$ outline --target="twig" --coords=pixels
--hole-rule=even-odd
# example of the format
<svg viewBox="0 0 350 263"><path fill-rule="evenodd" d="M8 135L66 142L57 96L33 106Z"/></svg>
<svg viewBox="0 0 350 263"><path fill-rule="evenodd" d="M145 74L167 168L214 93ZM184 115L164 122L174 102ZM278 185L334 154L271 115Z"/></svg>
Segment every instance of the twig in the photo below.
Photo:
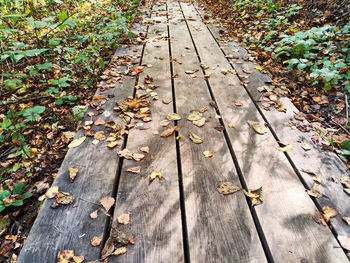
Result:
<svg viewBox="0 0 350 263"><path fill-rule="evenodd" d="M50 95L43 95L41 96L35 97L23 99L19 99L15 101L2 101L0 102L0 106L4 105L8 105L20 103L25 102L31 101L44 98L48 98L52 96Z"/></svg>
<svg viewBox="0 0 350 263"><path fill-rule="evenodd" d="M345 129L347 127L349 115L348 108L349 108L347 94L345 94L345 98L346 110L346 120Z"/></svg>
<svg viewBox="0 0 350 263"><path fill-rule="evenodd" d="M349 135L350 135L350 132L343 126L337 122L332 119L331 121L338 126L345 132Z"/></svg>
<svg viewBox="0 0 350 263"><path fill-rule="evenodd" d="M4 157L8 155L8 154L13 148L13 146L9 148L4 151L4 152L0 154L0 160Z"/></svg>
<svg viewBox="0 0 350 263"><path fill-rule="evenodd" d="M86 202L91 203L96 205L101 206L100 204L87 200L81 197L78 197L78 199L80 199Z"/></svg>

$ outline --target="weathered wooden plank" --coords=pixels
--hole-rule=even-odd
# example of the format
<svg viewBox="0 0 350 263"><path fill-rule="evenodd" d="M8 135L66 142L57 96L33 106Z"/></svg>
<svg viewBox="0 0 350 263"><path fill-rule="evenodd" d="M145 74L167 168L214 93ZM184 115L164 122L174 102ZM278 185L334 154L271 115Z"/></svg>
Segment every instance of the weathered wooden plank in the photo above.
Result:
<svg viewBox="0 0 350 263"><path fill-rule="evenodd" d="M71 193L75 199L74 204L53 209L49 206L53 203L53 199L45 201L42 207L20 254L17 262L56 262L57 255L58 251L66 249L74 250L76 255L84 255L86 260L98 260L100 252L100 247L91 247L90 240L93 236L103 237L108 219L102 212L97 219L92 220L89 216L90 213L99 208L99 200L106 196L111 196L115 181L119 160L116 152L121 148L110 149L106 147L107 142L101 142L97 145L92 144L93 138L88 137L81 146L69 150L54 181L53 185L58 186L59 190ZM108 99L108 94L114 94L115 99L122 98L132 95L135 83L135 77L131 77L125 76L123 82L118 82L114 88L101 92L97 91L96 96L103 95ZM86 116L85 120L94 120L100 117L107 121L112 121L119 122L113 110L115 104L114 99L109 99L102 106L103 114L92 117ZM115 55L117 59L121 56L129 55L138 65L140 58L135 56L135 49L141 54L142 46L132 46L125 48L119 48ZM68 168L75 167L79 169L78 175L72 184L69 179ZM83 136L82 128L77 134L75 138L79 138ZM96 131L102 130L101 126L93 127ZM127 67L121 67L119 72L124 72ZM88 111L94 111L92 108Z"/></svg>
<svg viewBox="0 0 350 263"><path fill-rule="evenodd" d="M254 63L242 59L248 56L248 52L235 41L228 42L221 40L218 25L208 24L208 28L216 38L226 55L232 54L236 59L231 59L231 64L238 73L243 76L247 76L250 81L247 85L247 88L262 110L265 117L276 134L280 141L294 145L293 150L287 153L290 157L302 178L307 185L309 189L316 184L310 175L301 170L309 169L317 171L317 176L322 180L322 184L315 187L321 192L321 197L316 200L320 207L327 206L331 207L338 211L340 215L331 219L330 223L338 235L350 235L350 228L340 216L350 216L350 204L348 195L343 191L343 187L339 182L342 175L347 174L346 167L341 160L337 157L335 153L319 149L311 140L311 135L315 132L303 132L292 127L287 123L291 120L299 124L303 123L294 118L294 114L300 112L287 97L279 98L286 109L285 114L272 107L269 111L263 110L260 99L260 93L256 88L266 85L265 81L269 83L272 82L270 77L262 73L254 68ZM300 147L301 143L306 143L313 147L310 151L306 151ZM251 74L244 73L243 69L251 70ZM338 181L334 182L331 178L333 175ZM234 63L239 60L243 63ZM310 123L303 121L306 125Z"/></svg>
<svg viewBox="0 0 350 263"><path fill-rule="evenodd" d="M160 135L165 128L160 126L160 122L165 119L167 114L173 112L173 103L163 104L162 99L172 99L172 90L166 20L166 8L164 4L154 5L154 12L152 19L155 23L150 26L147 43L144 52L142 63L153 66L144 70L139 76L139 84L147 86L143 81L145 76L150 74L154 79L153 85L160 85L153 91L158 93L159 100L153 100L150 96L152 121L144 124L139 130L135 128L130 131L126 147L131 151L145 154L145 158L139 163L132 160L124 160L117 195L112 228L118 229L133 234L135 238L135 245L127 245L128 253L115 257L111 256L108 262L180 262L184 260L183 251L183 243L179 191L175 137L161 138ZM117 217L125 213L130 214L130 224L123 226L117 222ZM156 171L160 171L163 177L161 181L157 178L150 184L150 175ZM141 166L141 174L133 174L127 171L130 167ZM149 146L149 154L140 152L139 147ZM146 91L138 90L137 94L146 94ZM153 134L156 130L160 134Z"/></svg>
<svg viewBox="0 0 350 263"><path fill-rule="evenodd" d="M248 186L251 190L262 186L264 191L264 203L255 208L272 254L276 262L285 261L294 262L304 260L312 262L347 262L346 257L330 230L314 222L312 216L318 212L312 201L306 193L303 187L283 153L276 149L277 143L270 132L264 135L258 135L247 124L248 120L256 121L263 123L262 119L236 75L232 74L224 75L220 73L221 69L231 69L229 64L213 38L192 7L187 4L181 3L182 8L188 22L193 38L202 61L215 69L206 70L206 73L211 73L209 81L224 122L227 132ZM244 106L238 107L234 105L234 101L241 101ZM236 126L233 130L226 125L231 122Z"/></svg>
<svg viewBox="0 0 350 263"><path fill-rule="evenodd" d="M180 150L184 193L190 262L265 262L266 259L254 223L245 198L242 192L226 196L219 194L216 188L219 182L227 179L240 186L236 170L223 134L214 128L219 125L215 110L208 105L211 99L196 53L178 4L170 1L169 6L169 22L174 73L179 75L174 79L177 112L183 118L179 122L181 129ZM209 108L204 114L207 121L203 127L199 128L186 119L192 110L199 110L204 107ZM203 144L195 144L188 137L187 132L191 132L203 138ZM205 158L202 153L207 150L213 152L213 158ZM185 71L195 71L199 72L192 74L186 74Z"/></svg>

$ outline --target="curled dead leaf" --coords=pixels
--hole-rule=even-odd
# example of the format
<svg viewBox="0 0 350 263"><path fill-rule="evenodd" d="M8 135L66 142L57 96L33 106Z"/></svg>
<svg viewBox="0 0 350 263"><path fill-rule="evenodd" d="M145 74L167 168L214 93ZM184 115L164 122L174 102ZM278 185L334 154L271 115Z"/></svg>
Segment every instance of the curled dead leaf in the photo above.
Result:
<svg viewBox="0 0 350 263"><path fill-rule="evenodd" d="M118 256L126 253L127 252L127 248L125 247L121 247L117 249L110 255Z"/></svg>
<svg viewBox="0 0 350 263"><path fill-rule="evenodd" d="M252 127L255 132L261 135L265 134L266 132L267 134L267 128L254 121L248 121L248 124Z"/></svg>
<svg viewBox="0 0 350 263"><path fill-rule="evenodd" d="M160 171L155 171L151 173L150 178L150 182L151 182L157 177L158 177L160 181L162 179L162 175Z"/></svg>
<svg viewBox="0 0 350 263"><path fill-rule="evenodd" d="M330 219L338 215L339 213L335 210L334 209L329 207L330 206L323 206L322 208L323 214L324 212L323 216L326 222L328 223Z"/></svg>
<svg viewBox="0 0 350 263"><path fill-rule="evenodd" d="M58 194L59 190L58 186L53 186L51 187L46 191L45 196L50 199L55 197Z"/></svg>
<svg viewBox="0 0 350 263"><path fill-rule="evenodd" d="M203 140L197 135L191 132L188 132L188 135L189 137L194 143L199 144L203 142Z"/></svg>
<svg viewBox="0 0 350 263"><path fill-rule="evenodd" d="M181 116L179 114L175 113L170 113L167 115L167 119L171 121L181 120Z"/></svg>
<svg viewBox="0 0 350 263"><path fill-rule="evenodd" d="M280 151L285 152L287 152L293 149L293 145L292 144L288 144L288 145L282 147L280 146L275 147Z"/></svg>
<svg viewBox="0 0 350 263"><path fill-rule="evenodd" d="M316 197L314 198L319 198L321 195L319 191L317 190L316 186L314 186L309 190L306 192L311 196Z"/></svg>
<svg viewBox="0 0 350 263"><path fill-rule="evenodd" d="M139 174L141 170L141 166L135 166L137 167L132 167L127 169L126 171L129 172L137 174Z"/></svg>
<svg viewBox="0 0 350 263"><path fill-rule="evenodd" d="M65 192L63 192L59 191L56 195L56 202L59 204L67 205L73 202L74 200L74 198L72 194Z"/></svg>
<svg viewBox="0 0 350 263"><path fill-rule="evenodd" d="M90 218L95 219L98 217L98 210L96 210L91 213L90 214Z"/></svg>
<svg viewBox="0 0 350 263"><path fill-rule="evenodd" d="M68 148L74 148L79 146L85 141L86 137L87 136L84 136L78 139L73 140L68 146Z"/></svg>
<svg viewBox="0 0 350 263"><path fill-rule="evenodd" d="M79 169L77 168L68 168L69 176L71 182L73 182L75 179L78 173Z"/></svg>
<svg viewBox="0 0 350 263"><path fill-rule="evenodd" d="M175 131L175 127L171 127L173 128L170 128L166 130L161 133L161 137L167 137L171 136L174 132Z"/></svg>
<svg viewBox="0 0 350 263"><path fill-rule="evenodd" d="M262 204L263 203L262 194L262 187L259 188L255 190L249 191L249 192L244 189L242 189L242 190L246 196L250 198L251 201L253 206Z"/></svg>
<svg viewBox="0 0 350 263"><path fill-rule="evenodd" d="M204 151L203 153L204 157L212 157L213 155L213 153L212 152L207 150L208 151Z"/></svg>

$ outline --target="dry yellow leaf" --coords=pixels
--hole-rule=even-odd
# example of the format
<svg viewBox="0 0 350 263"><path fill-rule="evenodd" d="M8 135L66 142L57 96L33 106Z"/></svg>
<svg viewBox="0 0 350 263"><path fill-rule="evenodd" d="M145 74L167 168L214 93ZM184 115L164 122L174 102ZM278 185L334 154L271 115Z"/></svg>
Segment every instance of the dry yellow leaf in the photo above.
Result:
<svg viewBox="0 0 350 263"><path fill-rule="evenodd" d="M112 148L116 147L119 143L117 141L114 141L110 142L107 146L107 147Z"/></svg>
<svg viewBox="0 0 350 263"><path fill-rule="evenodd" d="M162 179L162 175L160 171L154 171L150 176L150 182L151 182L157 177L158 177L160 181Z"/></svg>
<svg viewBox="0 0 350 263"><path fill-rule="evenodd" d="M77 168L68 168L69 176L71 182L73 182L75 179L78 173L79 169Z"/></svg>
<svg viewBox="0 0 350 263"><path fill-rule="evenodd" d="M322 209L324 213L323 216L326 222L329 222L330 219L338 215L339 213L335 210L333 209L328 206L323 206Z"/></svg>
<svg viewBox="0 0 350 263"><path fill-rule="evenodd" d="M266 132L267 134L267 128L254 121L248 121L248 124L252 127L254 131L261 135L265 134Z"/></svg>
<svg viewBox="0 0 350 263"><path fill-rule="evenodd" d="M127 248L125 247L121 247L117 249L110 255L118 256L122 254L125 254L127 252Z"/></svg>
<svg viewBox="0 0 350 263"><path fill-rule="evenodd" d="M68 146L68 148L74 148L79 146L85 141L86 137L87 136L84 136L78 139L73 140Z"/></svg>
<svg viewBox="0 0 350 263"><path fill-rule="evenodd" d="M212 152L207 150L208 151L204 151L203 154L205 157L212 157L213 155L213 153Z"/></svg>
<svg viewBox="0 0 350 263"><path fill-rule="evenodd" d="M46 191L45 196L50 199L55 197L58 194L59 190L58 186L53 186L51 187Z"/></svg>

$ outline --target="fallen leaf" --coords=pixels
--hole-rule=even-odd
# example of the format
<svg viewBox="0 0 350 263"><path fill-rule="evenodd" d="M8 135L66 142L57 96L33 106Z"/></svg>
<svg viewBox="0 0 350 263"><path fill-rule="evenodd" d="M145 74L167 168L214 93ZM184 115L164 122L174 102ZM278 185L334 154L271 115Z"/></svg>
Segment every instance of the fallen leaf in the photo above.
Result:
<svg viewBox="0 0 350 263"><path fill-rule="evenodd" d="M320 178L317 176L313 176L312 179L316 182L320 184L322 184L322 182L321 178Z"/></svg>
<svg viewBox="0 0 350 263"><path fill-rule="evenodd" d="M132 156L133 159L138 162L142 160L145 156L146 155L142 154L134 153Z"/></svg>
<svg viewBox="0 0 350 263"><path fill-rule="evenodd" d="M81 263L85 260L84 256L73 256L73 259L74 263Z"/></svg>
<svg viewBox="0 0 350 263"><path fill-rule="evenodd" d="M158 177L160 181L162 179L162 175L160 171L154 171L150 176L150 182L151 182L157 177Z"/></svg>
<svg viewBox="0 0 350 263"><path fill-rule="evenodd" d="M328 206L323 206L322 208L323 214L324 212L323 216L326 222L328 223L330 219L338 215L339 213L335 210L331 208Z"/></svg>
<svg viewBox="0 0 350 263"><path fill-rule="evenodd" d="M205 126L204 125L206 121L206 119L204 117L199 120L193 121L192 122L193 124L199 127Z"/></svg>
<svg viewBox="0 0 350 263"><path fill-rule="evenodd" d="M166 130L161 133L161 137L167 137L171 136L174 132L175 131L175 127L171 127L173 128L170 128Z"/></svg>
<svg viewBox="0 0 350 263"><path fill-rule="evenodd" d="M234 104L238 107L244 106L242 105L244 104L240 101L235 101Z"/></svg>
<svg viewBox="0 0 350 263"><path fill-rule="evenodd" d="M311 145L307 143L302 143L301 146L305 151L311 150Z"/></svg>
<svg viewBox="0 0 350 263"><path fill-rule="evenodd" d="M350 238L349 236L339 235L338 235L337 239L338 239L341 246L345 249L350 250Z"/></svg>
<svg viewBox="0 0 350 263"><path fill-rule="evenodd" d="M56 195L56 202L59 204L67 205L73 202L74 200L74 198L72 194L65 192L63 192L59 191Z"/></svg>
<svg viewBox="0 0 350 263"><path fill-rule="evenodd" d="M258 70L260 71L264 70L262 69L264 68L258 65L254 65L253 67Z"/></svg>
<svg viewBox="0 0 350 263"><path fill-rule="evenodd" d="M95 219L98 217L98 210L96 210L91 213L90 214L90 218Z"/></svg>
<svg viewBox="0 0 350 263"><path fill-rule="evenodd" d="M129 243L133 245L135 244L135 237L133 236L131 236L129 240Z"/></svg>
<svg viewBox="0 0 350 263"><path fill-rule="evenodd" d="M204 151L203 154L205 157L212 157L213 155L214 154L210 151Z"/></svg>
<svg viewBox="0 0 350 263"><path fill-rule="evenodd" d="M188 135L189 137L194 143L199 144L203 142L203 140L197 135L191 132L188 132Z"/></svg>
<svg viewBox="0 0 350 263"><path fill-rule="evenodd" d="M316 215L312 216L312 217L316 223L321 224L324 226L327 226L327 224L324 219L322 215Z"/></svg>
<svg viewBox="0 0 350 263"><path fill-rule="evenodd" d="M71 182L73 182L75 179L78 173L79 169L77 168L68 168L69 176Z"/></svg>
<svg viewBox="0 0 350 263"><path fill-rule="evenodd" d="M233 123L231 122L228 124L229 128L234 128L235 127Z"/></svg>
<svg viewBox="0 0 350 263"><path fill-rule="evenodd" d="M314 186L309 190L306 192L311 196L316 197L314 198L319 198L321 196L320 193L316 188L316 186Z"/></svg>
<svg viewBox="0 0 350 263"><path fill-rule="evenodd" d="M262 194L262 187L259 188L255 190L249 191L249 192L244 189L242 189L242 190L246 196L250 198L251 201L253 206L262 204L263 203Z"/></svg>
<svg viewBox="0 0 350 263"><path fill-rule="evenodd" d="M197 111L192 111L187 118L187 120L192 121L197 121L202 119L203 117L201 113Z"/></svg>
<svg viewBox="0 0 350 263"><path fill-rule="evenodd" d="M129 214L124 214L120 215L117 219L119 224L121 224L125 225L129 224L130 218Z"/></svg>
<svg viewBox="0 0 350 263"><path fill-rule="evenodd" d="M115 201L116 200L112 197L107 196L107 197L102 198L100 201L101 205L103 206L106 211L107 212L108 212L110 208L114 205Z"/></svg>
<svg viewBox="0 0 350 263"><path fill-rule="evenodd" d="M289 144L283 147L279 146L277 146L277 148L278 150L284 152L285 152L289 151L293 149L293 145L291 144Z"/></svg>
<svg viewBox="0 0 350 263"><path fill-rule="evenodd" d="M101 243L102 239L98 237L94 236L96 237L94 237L90 240L90 244L95 247L95 246L99 246Z"/></svg>
<svg viewBox="0 0 350 263"><path fill-rule="evenodd" d="M224 75L226 75L228 72L228 70L226 69L221 69L220 72Z"/></svg>
<svg viewBox="0 0 350 263"><path fill-rule="evenodd" d="M68 131L67 132L63 132L63 135L68 139L74 138L74 137L76 134L76 132Z"/></svg>
<svg viewBox="0 0 350 263"><path fill-rule="evenodd" d="M46 191L45 196L50 199L55 197L58 194L59 190L58 186L53 186L51 187Z"/></svg>
<svg viewBox="0 0 350 263"><path fill-rule="evenodd" d="M129 172L137 174L139 174L141 170L141 166L135 166L137 167L132 167L127 169L126 171Z"/></svg>
<svg viewBox="0 0 350 263"><path fill-rule="evenodd" d="M125 148L125 149L122 150L118 152L119 157L122 157L128 159L132 159L133 157L133 155L130 150L129 150Z"/></svg>
<svg viewBox="0 0 350 263"><path fill-rule="evenodd" d="M117 141L114 141L110 142L107 146L108 148L112 148L116 147L119 143Z"/></svg>
<svg viewBox="0 0 350 263"><path fill-rule="evenodd" d="M94 138L100 141L104 140L106 139L106 135L105 135L104 131L99 131L95 133Z"/></svg>
<svg viewBox="0 0 350 263"><path fill-rule="evenodd" d="M225 195L234 193L242 189L240 187L229 181L225 180L221 182L220 182L217 187L218 192Z"/></svg>
<svg viewBox="0 0 350 263"><path fill-rule="evenodd" d="M254 130L256 132L261 135L262 135L266 133L267 133L267 128L261 125L254 121L248 121L248 123Z"/></svg>
<svg viewBox="0 0 350 263"><path fill-rule="evenodd" d="M197 69L195 70L186 70L185 73L188 74L193 74L197 72L199 70Z"/></svg>
<svg viewBox="0 0 350 263"><path fill-rule="evenodd" d="M343 184L346 188L350 188L350 177L348 177L344 174L343 173L340 180L341 184Z"/></svg>
<svg viewBox="0 0 350 263"><path fill-rule="evenodd" d="M79 146L85 141L86 137L87 136L84 136L78 139L73 140L68 146L68 148L74 148Z"/></svg>
<svg viewBox="0 0 350 263"><path fill-rule="evenodd" d="M151 152L150 151L149 147L147 146L143 146L145 147L141 147L140 150L141 151L147 153Z"/></svg>
<svg viewBox="0 0 350 263"><path fill-rule="evenodd" d="M161 101L165 104L169 104L171 101L172 100L164 99Z"/></svg>
<svg viewBox="0 0 350 263"><path fill-rule="evenodd" d="M71 259L72 259L74 255L74 251L72 250L60 250L62 251L58 251L57 260L58 263L69 263Z"/></svg>
<svg viewBox="0 0 350 263"><path fill-rule="evenodd" d="M169 125L171 123L169 122L170 121L164 120L160 122L160 126L165 127Z"/></svg>
<svg viewBox="0 0 350 263"><path fill-rule="evenodd" d="M98 126L99 125L104 125L106 122L101 118L97 118L99 119L95 120L94 125Z"/></svg>
<svg viewBox="0 0 350 263"><path fill-rule="evenodd" d="M180 120L181 120L181 116L179 114L175 113L171 113L167 115L167 119L171 121Z"/></svg>
<svg viewBox="0 0 350 263"><path fill-rule="evenodd" d="M127 252L127 248L125 247L121 247L117 249L110 255L118 256L126 253Z"/></svg>
<svg viewBox="0 0 350 263"><path fill-rule="evenodd" d="M350 188L344 188L344 191L348 194L350 195Z"/></svg>

